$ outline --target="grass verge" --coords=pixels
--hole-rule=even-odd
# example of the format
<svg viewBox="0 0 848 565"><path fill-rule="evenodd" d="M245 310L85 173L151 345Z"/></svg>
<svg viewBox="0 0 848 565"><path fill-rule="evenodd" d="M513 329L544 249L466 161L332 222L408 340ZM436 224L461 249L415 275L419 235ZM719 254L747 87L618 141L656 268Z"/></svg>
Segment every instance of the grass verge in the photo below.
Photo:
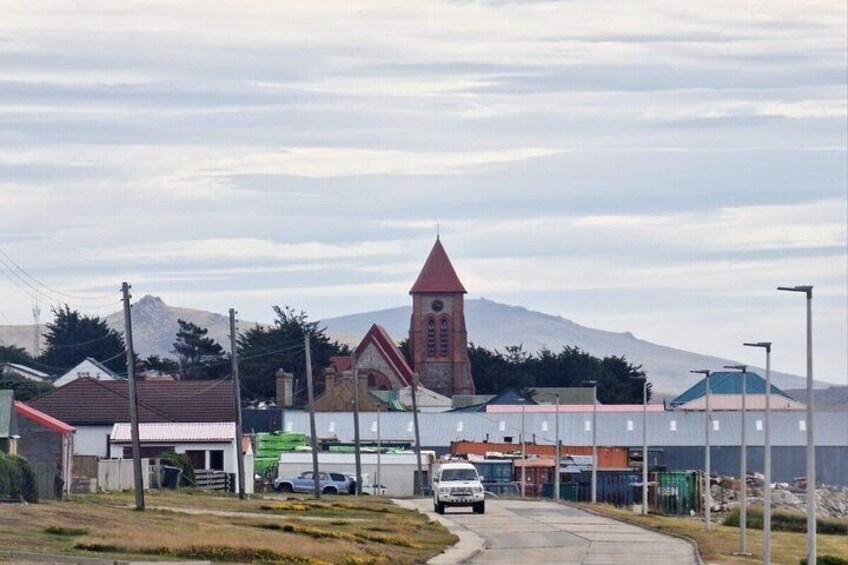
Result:
<svg viewBox="0 0 848 565"><path fill-rule="evenodd" d="M739 528L730 526L713 524L708 533L705 529L702 521L685 517L676 517L652 515L644 516L625 509L618 508L608 505L574 504L577 506L603 515L637 524L662 532L686 536L696 541L703 560L709 564L732 565L747 565L762 562L762 530L747 529L747 550L753 555L749 556L736 556L732 554L739 550ZM799 565L801 559L806 556L806 533L772 531L771 540L772 564L777 565ZM819 555L848 555L848 537L835 535L817 535L817 550Z"/></svg>
<svg viewBox="0 0 848 565"><path fill-rule="evenodd" d="M70 500L11 506L0 515L0 546L10 550L121 558L154 556L245 563L272 563L298 565L326 565L411 564L424 562L458 540L439 524L414 511L403 509L382 498L370 497L366 500L330 497L318 501L302 498L239 501L234 497L195 492L183 493L170 491L147 493L144 513L133 510L133 493L81 495Z"/></svg>

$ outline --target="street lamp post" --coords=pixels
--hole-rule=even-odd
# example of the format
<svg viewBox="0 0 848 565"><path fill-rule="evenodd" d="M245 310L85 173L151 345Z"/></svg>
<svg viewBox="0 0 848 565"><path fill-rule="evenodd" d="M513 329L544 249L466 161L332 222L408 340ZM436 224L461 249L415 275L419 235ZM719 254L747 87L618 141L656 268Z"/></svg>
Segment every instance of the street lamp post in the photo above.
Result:
<svg viewBox="0 0 848 565"><path fill-rule="evenodd" d="M705 495L704 499L705 515L705 526L706 530L710 530L711 524L711 484L710 453L711 449L710 444L710 421L711 417L710 410L710 380L711 370L707 369L700 370L691 370L690 373L705 375L705 386L706 390L705 401L705 416L704 420L705 442L705 465L704 488Z"/></svg>
<svg viewBox="0 0 848 565"><path fill-rule="evenodd" d="M648 385L647 377L641 376L639 377L631 377L643 381L643 412L642 435L642 457L643 461L642 474L642 508L641 514L648 515L648 454L647 431L647 409L648 397L647 393Z"/></svg>
<svg viewBox="0 0 848 565"><path fill-rule="evenodd" d="M522 460L521 477L521 497L525 498L526 478L526 452L525 429L525 399L522 398L521 437L521 456Z"/></svg>
<svg viewBox="0 0 848 565"><path fill-rule="evenodd" d="M740 504L740 537L739 554L746 555L747 551L746 535L747 531L747 456L746 423L747 375L747 365L730 365L724 367L727 369L741 370L742 380L741 432L740 465L740 477L741 481Z"/></svg>
<svg viewBox="0 0 848 565"><path fill-rule="evenodd" d="M558 393L556 396L555 431L555 468L554 491L554 498L557 502L560 500L561 480L560 472L561 458L561 450L559 414L560 406L560 397Z"/></svg>
<svg viewBox="0 0 848 565"><path fill-rule="evenodd" d="M763 523L763 565L769 565L771 561L770 539L771 535L771 441L770 437L771 419L771 405L770 401L771 391L770 362L771 342L745 342L744 346L763 348L766 354L766 381L765 404L764 441L764 494Z"/></svg>
<svg viewBox="0 0 848 565"><path fill-rule="evenodd" d="M593 390L593 399L592 404L593 408L592 415L592 459L593 459L591 475L591 503L597 503L597 467L598 463L597 450L597 381L593 380L582 381L592 386Z"/></svg>
<svg viewBox="0 0 848 565"><path fill-rule="evenodd" d="M817 558L816 545L816 471L815 448L813 428L814 408L813 373L812 348L812 314L811 305L813 290L813 286L796 286L792 287L777 287L780 291L801 292L806 293L807 335L806 353L807 359L807 414L806 418L807 448L807 555L808 563L815 563Z"/></svg>

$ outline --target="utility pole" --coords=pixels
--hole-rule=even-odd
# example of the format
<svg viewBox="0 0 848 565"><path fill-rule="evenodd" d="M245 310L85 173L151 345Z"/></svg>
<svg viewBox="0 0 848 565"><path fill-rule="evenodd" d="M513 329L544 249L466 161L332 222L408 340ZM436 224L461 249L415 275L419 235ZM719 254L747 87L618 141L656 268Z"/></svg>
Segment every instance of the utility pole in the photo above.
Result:
<svg viewBox="0 0 848 565"><path fill-rule="evenodd" d="M362 478L361 455L360 430L359 423L359 382L356 353L354 351L351 356L353 383L353 403L355 458L356 488L356 495L359 496L362 492Z"/></svg>
<svg viewBox="0 0 848 565"><path fill-rule="evenodd" d="M137 403L137 395L134 368L134 359L131 314L129 287L128 283L122 282L122 295L125 324L125 334L127 374L129 389L132 451L133 455L134 483L136 509L144 511L145 507L140 452L140 440Z"/></svg>
<svg viewBox="0 0 848 565"><path fill-rule="evenodd" d="M381 481L381 453L382 449L381 436L381 411L379 405L377 408L377 422L376 420L377 428L377 467L376 480L374 494L380 493Z"/></svg>
<svg viewBox="0 0 848 565"><path fill-rule="evenodd" d="M560 501L560 488L561 478L560 474L561 456L560 426L559 422L560 402L560 397L558 393L556 396L555 431L555 439L556 443L555 452L555 469L554 492L554 501Z"/></svg>
<svg viewBox="0 0 848 565"><path fill-rule="evenodd" d="M416 391L418 384L418 374L414 372L411 388L413 413L413 417L415 437L415 449L417 465L416 490L415 494L419 496L423 495L423 472L421 460L420 439L418 420L418 415L416 395Z"/></svg>
<svg viewBox="0 0 848 565"><path fill-rule="evenodd" d="M526 399L522 397L521 438L521 456L522 460L521 479L521 497L525 498L526 478L526 452L525 429L525 409Z"/></svg>
<svg viewBox="0 0 848 565"><path fill-rule="evenodd" d="M310 336L308 332L304 332L307 383L310 420L310 441L312 457L313 471L314 495L316 499L320 499L321 495L321 488L319 478L319 470L315 416L314 393L311 359Z"/></svg>
<svg viewBox="0 0 848 565"><path fill-rule="evenodd" d="M242 444L242 419L240 385L237 342L236 333L236 313L234 309L230 307L229 313L231 348L231 355L233 382L233 390L236 419L235 423L236 435L236 449L238 480L237 485L240 500L245 500L245 486L244 463Z"/></svg>
<svg viewBox="0 0 848 565"><path fill-rule="evenodd" d="M647 377L645 377L643 383L643 423L642 427L643 437L643 457L642 480L642 515L648 515L648 453L647 430L647 412L648 396L647 392L648 384Z"/></svg>

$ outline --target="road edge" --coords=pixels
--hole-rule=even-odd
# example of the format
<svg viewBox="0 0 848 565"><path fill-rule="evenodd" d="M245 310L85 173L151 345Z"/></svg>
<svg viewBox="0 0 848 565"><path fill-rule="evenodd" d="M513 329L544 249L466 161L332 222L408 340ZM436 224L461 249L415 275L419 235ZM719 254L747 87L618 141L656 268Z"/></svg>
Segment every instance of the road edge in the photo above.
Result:
<svg viewBox="0 0 848 565"><path fill-rule="evenodd" d="M564 501L560 501L559 504L587 512L596 516L618 521L655 533L677 538L688 542L693 548L696 561L696 565L706 565L701 554L699 546L696 540L687 536L673 532L662 531L628 519L619 517L613 517L602 513L594 509L581 506L577 506L571 505Z"/></svg>
<svg viewBox="0 0 848 565"><path fill-rule="evenodd" d="M447 548L440 554L427 561L428 565L457 565L469 562L485 550L486 546L485 538L456 522L434 512L423 510L410 500L406 499L392 499L393 503L403 508L414 510L441 524L451 533L455 534L460 539L457 543Z"/></svg>

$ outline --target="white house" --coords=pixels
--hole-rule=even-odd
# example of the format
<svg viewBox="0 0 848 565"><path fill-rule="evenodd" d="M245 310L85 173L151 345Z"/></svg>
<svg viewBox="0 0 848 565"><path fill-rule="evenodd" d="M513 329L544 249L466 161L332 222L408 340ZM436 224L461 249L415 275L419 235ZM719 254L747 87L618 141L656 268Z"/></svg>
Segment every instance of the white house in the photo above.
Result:
<svg viewBox="0 0 848 565"><path fill-rule="evenodd" d="M173 451L186 455L196 470L215 470L233 474L237 484L238 472L235 422L168 422L164 423L139 423L139 436L142 457L152 458L164 451ZM129 423L115 423L109 437L111 456L126 459L132 458L131 428ZM253 491L253 453L249 441L242 443L242 450L244 454L245 492L250 495Z"/></svg>
<svg viewBox="0 0 848 565"><path fill-rule="evenodd" d="M60 377L53 383L55 387L61 387L80 378L86 378L98 380L118 380L119 376L93 358L87 358L76 366Z"/></svg>

